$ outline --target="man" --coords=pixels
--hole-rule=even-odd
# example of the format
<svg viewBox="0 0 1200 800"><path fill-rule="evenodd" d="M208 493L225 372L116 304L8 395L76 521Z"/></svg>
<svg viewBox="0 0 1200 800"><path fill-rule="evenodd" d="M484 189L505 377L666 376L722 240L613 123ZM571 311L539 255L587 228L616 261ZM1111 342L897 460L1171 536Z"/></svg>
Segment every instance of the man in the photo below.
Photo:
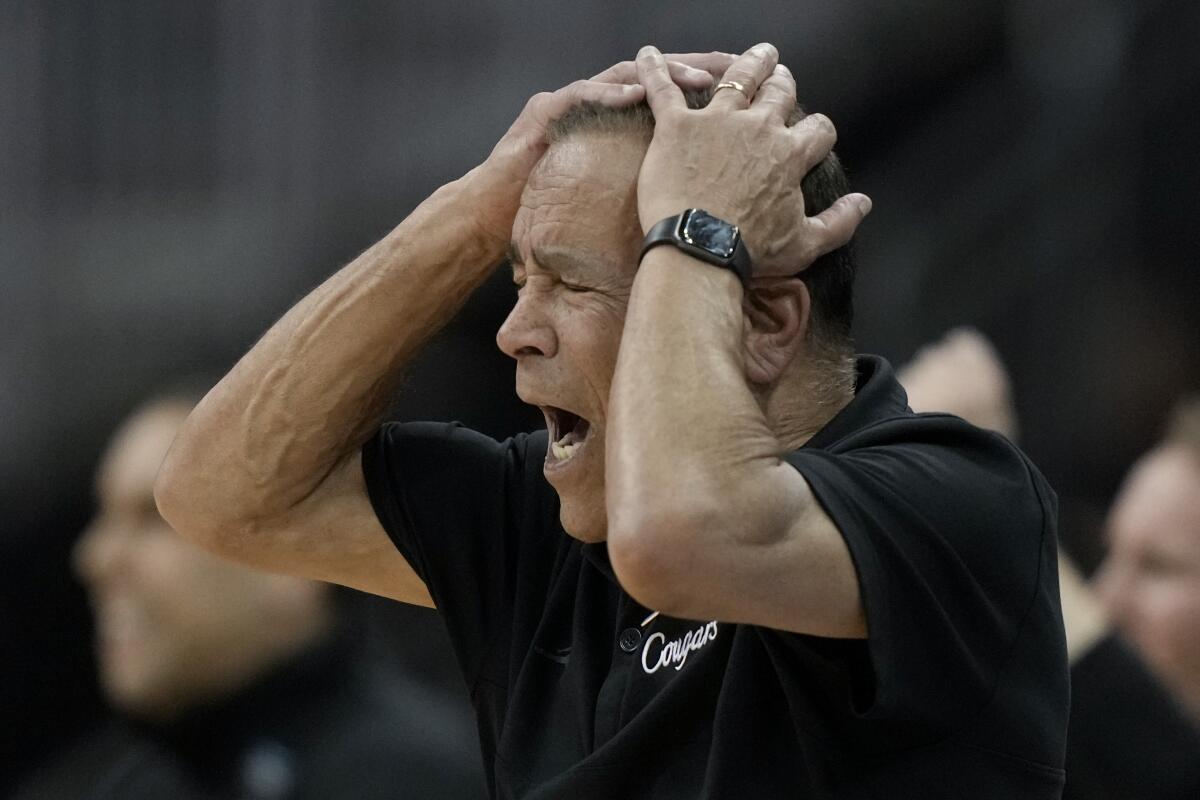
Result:
<svg viewBox="0 0 1200 800"><path fill-rule="evenodd" d="M19 798L189 798L470 797L483 793L471 746L452 740L455 718L444 715L440 700L367 662L326 584L257 572L215 557L181 538L160 518L151 492L160 461L192 404L185 399L168 397L150 403L125 422L106 453L97 479L98 513L75 547L74 567L88 590L96 621L96 654L103 693L121 717L33 777Z"/></svg>
<svg viewBox="0 0 1200 800"><path fill-rule="evenodd" d="M1097 578L1101 597L1116 627L1133 644L1194 719L1200 724L1200 399L1179 404L1163 442L1144 456L1128 475L1108 519L1109 552Z"/></svg>
<svg viewBox="0 0 1200 800"><path fill-rule="evenodd" d="M737 56L668 57L650 47L593 79L534 98L483 164L435 193L395 230L285 315L192 414L163 466L155 494L166 518L208 547L256 565L350 584L407 602L434 603L445 619L476 706L491 792L498 797L1058 797L1066 712L1066 666L1055 578L1053 496L1041 478L1009 443L949 417L914 418L884 361L851 357L849 239L870 206L864 195L846 194L829 121L818 114L795 120L795 82L769 44ZM517 393L546 414L547 431L497 443L451 424L378 425L398 371L508 249L519 296L497 342L517 363ZM684 92L708 88L712 102L691 109Z"/></svg>

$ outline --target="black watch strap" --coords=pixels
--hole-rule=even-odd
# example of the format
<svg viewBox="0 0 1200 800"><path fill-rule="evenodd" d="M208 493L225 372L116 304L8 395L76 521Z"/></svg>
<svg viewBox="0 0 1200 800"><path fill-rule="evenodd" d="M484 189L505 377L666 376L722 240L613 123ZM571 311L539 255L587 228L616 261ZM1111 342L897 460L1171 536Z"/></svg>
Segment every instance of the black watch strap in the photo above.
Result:
<svg viewBox="0 0 1200 800"><path fill-rule="evenodd" d="M702 209L692 208L674 216L664 219L652 226L645 237L639 258L639 262L648 250L660 244L671 244L691 255L710 264L730 270L738 276L744 285L749 283L752 273L752 265L750 255L741 237L737 226L713 216Z"/></svg>

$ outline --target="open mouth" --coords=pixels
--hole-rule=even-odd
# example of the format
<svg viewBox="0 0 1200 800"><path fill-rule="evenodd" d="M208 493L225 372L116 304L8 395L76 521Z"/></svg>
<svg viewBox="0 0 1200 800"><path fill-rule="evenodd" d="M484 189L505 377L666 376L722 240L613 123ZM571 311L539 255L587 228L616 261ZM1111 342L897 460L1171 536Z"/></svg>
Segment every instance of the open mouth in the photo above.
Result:
<svg viewBox="0 0 1200 800"><path fill-rule="evenodd" d="M590 423L583 417L560 408L543 405L542 409L546 418L550 444L547 458L547 462L558 463L569 461L584 445L590 430Z"/></svg>

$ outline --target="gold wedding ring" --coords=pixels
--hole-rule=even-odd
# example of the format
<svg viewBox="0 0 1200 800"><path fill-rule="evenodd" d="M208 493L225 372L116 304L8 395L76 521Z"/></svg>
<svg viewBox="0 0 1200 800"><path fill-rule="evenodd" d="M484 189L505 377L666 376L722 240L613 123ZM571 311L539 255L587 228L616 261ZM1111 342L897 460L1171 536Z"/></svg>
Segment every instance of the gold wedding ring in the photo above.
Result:
<svg viewBox="0 0 1200 800"><path fill-rule="evenodd" d="M724 81L719 83L718 83L714 89L714 95L722 89L730 88L734 89L743 95L749 102L750 96L745 87L742 83L735 81Z"/></svg>

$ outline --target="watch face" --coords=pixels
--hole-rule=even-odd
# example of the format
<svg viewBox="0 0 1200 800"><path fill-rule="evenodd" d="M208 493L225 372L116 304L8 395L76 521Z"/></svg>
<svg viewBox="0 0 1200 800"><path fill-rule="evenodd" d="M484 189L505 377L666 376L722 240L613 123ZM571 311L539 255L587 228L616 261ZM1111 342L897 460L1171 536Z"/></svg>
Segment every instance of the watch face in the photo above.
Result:
<svg viewBox="0 0 1200 800"><path fill-rule="evenodd" d="M680 237L688 243L705 250L721 258L728 258L733 254L737 244L739 235L738 227L712 216L700 209L692 209L687 213L680 226Z"/></svg>

